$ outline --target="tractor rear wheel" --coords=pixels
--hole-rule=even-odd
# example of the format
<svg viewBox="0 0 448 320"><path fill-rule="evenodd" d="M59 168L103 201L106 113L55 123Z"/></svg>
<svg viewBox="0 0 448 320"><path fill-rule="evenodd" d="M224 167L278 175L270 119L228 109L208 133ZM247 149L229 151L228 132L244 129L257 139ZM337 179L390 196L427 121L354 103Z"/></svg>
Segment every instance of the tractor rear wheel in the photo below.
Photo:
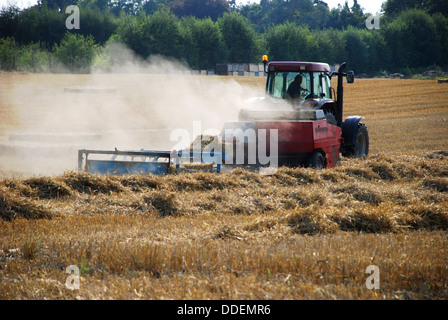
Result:
<svg viewBox="0 0 448 320"><path fill-rule="evenodd" d="M315 169L320 170L324 168L325 166L324 158L322 154L323 153L317 152L319 151L314 151L311 155L308 161L308 166Z"/></svg>

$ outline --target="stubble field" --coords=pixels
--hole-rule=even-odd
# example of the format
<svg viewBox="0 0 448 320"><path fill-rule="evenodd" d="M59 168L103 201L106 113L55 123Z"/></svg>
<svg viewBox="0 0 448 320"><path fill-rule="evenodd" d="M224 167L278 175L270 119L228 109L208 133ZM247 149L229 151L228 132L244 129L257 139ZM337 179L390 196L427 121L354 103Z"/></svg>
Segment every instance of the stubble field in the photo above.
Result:
<svg viewBox="0 0 448 320"><path fill-rule="evenodd" d="M363 115L370 134L370 156L364 160L343 159L335 169L280 168L275 175L265 176L239 169L222 174L197 173L166 176L96 176L76 171L76 148L88 146L111 148L118 145L122 149L164 147L171 130L182 126L190 129L192 121L202 121L204 128L234 117L239 104L250 95L263 93L265 78L180 76L132 75L33 75L0 73L0 104L0 299L371 299L447 299L448 273L448 85L429 80L357 79L354 84L345 86L345 115ZM68 93L63 89L76 86L116 87L114 94ZM66 268L76 265L80 272L79 289L68 290ZM366 268L372 265L379 269L379 289L368 289ZM179 88L183 85L190 91L186 96Z"/></svg>

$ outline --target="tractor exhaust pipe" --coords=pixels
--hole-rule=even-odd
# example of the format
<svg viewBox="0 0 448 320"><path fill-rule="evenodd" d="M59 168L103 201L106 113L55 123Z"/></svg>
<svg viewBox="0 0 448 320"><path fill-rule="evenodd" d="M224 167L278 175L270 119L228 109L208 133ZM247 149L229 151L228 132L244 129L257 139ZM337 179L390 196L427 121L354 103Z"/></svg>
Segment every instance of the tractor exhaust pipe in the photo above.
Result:
<svg viewBox="0 0 448 320"><path fill-rule="evenodd" d="M344 76L346 76L343 72L346 67L346 63L345 62L340 65L340 66L337 73L338 77L337 96L337 119L336 117L337 124L340 128L342 126L343 112L343 80Z"/></svg>

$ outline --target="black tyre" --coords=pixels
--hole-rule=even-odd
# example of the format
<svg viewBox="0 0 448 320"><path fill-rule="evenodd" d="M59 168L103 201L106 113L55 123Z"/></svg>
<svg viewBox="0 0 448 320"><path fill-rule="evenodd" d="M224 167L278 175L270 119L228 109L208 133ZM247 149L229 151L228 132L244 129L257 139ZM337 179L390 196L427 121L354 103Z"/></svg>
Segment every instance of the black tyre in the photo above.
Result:
<svg viewBox="0 0 448 320"><path fill-rule="evenodd" d="M308 166L315 169L320 170L324 168L325 166L325 162L322 153L316 151L312 153L308 161Z"/></svg>
<svg viewBox="0 0 448 320"><path fill-rule="evenodd" d="M369 152L369 136L367 128L364 124L360 123L357 128L357 131L355 137L355 142L353 146L349 148L346 149L344 154L343 155L343 156L356 158L362 158L367 156Z"/></svg>

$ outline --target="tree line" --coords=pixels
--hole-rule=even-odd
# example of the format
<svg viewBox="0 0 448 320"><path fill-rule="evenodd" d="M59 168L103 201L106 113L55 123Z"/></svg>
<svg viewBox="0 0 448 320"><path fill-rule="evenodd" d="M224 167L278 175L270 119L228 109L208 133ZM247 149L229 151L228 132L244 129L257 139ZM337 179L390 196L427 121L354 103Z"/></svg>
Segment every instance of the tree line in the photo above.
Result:
<svg viewBox="0 0 448 320"><path fill-rule="evenodd" d="M12 4L0 10L0 68L4 70L21 70L35 72L47 72L59 65L73 71L88 72L92 66L107 69L111 64L114 45L121 42L144 60L152 55L161 55L181 61L194 69L212 69L219 63L238 63L259 62L261 55L268 53L270 60L322 61L334 64L346 61L356 73L373 73L398 72L409 74L433 66L448 67L448 2L439 0L387 0L383 5L381 16L376 17L379 28L368 29L365 24L371 13L365 12L355 0L352 8L346 3L330 10L323 0L262 0L258 3L237 6L234 1L214 0L40 0L37 5L22 10ZM75 3L80 9L80 28L68 30L65 21L71 15L64 10Z"/></svg>

